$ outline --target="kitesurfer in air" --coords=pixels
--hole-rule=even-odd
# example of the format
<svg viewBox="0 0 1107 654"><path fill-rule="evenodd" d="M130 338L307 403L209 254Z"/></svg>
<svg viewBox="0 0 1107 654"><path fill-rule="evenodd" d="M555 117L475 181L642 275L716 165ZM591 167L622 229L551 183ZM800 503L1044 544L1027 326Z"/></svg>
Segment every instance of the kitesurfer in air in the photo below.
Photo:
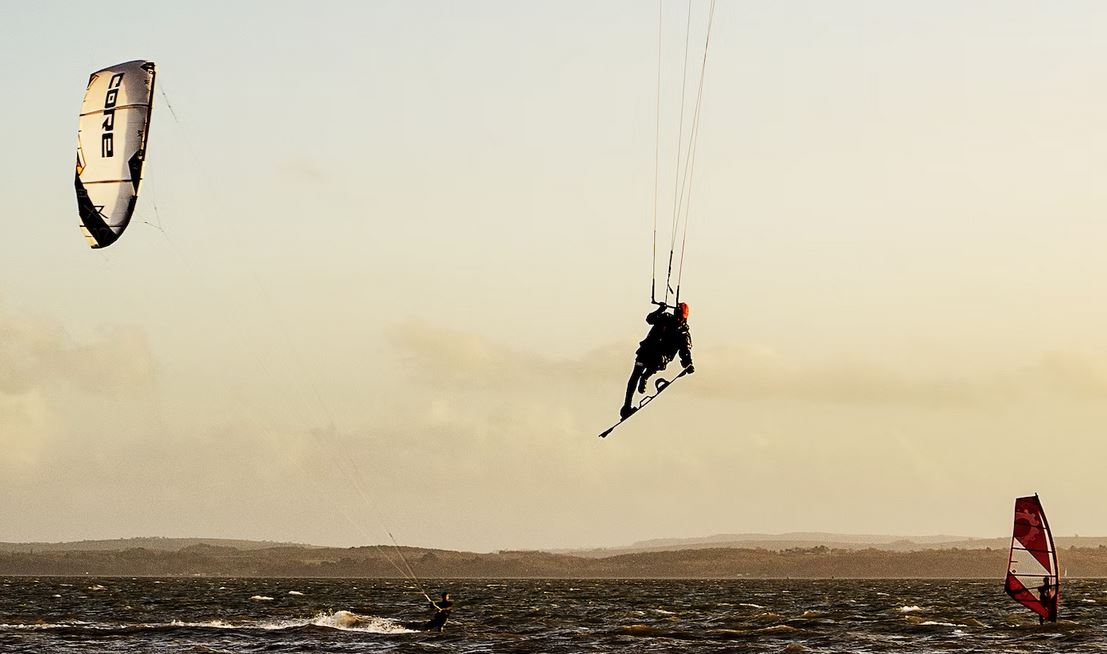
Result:
<svg viewBox="0 0 1107 654"><path fill-rule="evenodd" d="M1038 589L1041 605L1046 609L1048 617L1039 617L1040 624L1044 624L1044 621L1048 620L1052 622L1056 622L1057 617L1057 596L1053 587L1051 578L1044 575L1042 584Z"/></svg>
<svg viewBox="0 0 1107 654"><path fill-rule="evenodd" d="M685 303L679 303L670 314L664 304L646 316L646 322L652 326L645 339L641 341L636 354L635 364L627 384L625 400L620 412L620 417L624 419L633 414L636 409L631 403L636 389L640 393L645 393L648 379L657 372L664 370L669 361L679 354L680 361L685 373L694 373L691 354L692 343L688 326L689 306Z"/></svg>
<svg viewBox="0 0 1107 654"><path fill-rule="evenodd" d="M436 611L433 617L427 622L422 625L421 629L425 631L434 631L441 632L449 617L453 606L449 593L443 592L441 596L441 600L437 602L430 602Z"/></svg>

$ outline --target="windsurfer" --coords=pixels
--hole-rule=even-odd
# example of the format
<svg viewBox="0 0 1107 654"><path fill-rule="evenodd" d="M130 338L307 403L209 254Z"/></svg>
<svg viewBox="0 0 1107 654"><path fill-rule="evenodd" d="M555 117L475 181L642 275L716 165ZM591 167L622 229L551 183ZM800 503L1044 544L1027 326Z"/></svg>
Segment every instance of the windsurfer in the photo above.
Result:
<svg viewBox="0 0 1107 654"><path fill-rule="evenodd" d="M663 305L646 316L646 322L652 326L645 339L640 342L633 370L628 381L624 404L620 411L621 418L628 418L635 410L631 403L635 390L645 394L647 380L656 373L664 369L674 356L679 355L682 366L688 374L694 373L691 354L692 343L688 326L689 306L685 303L679 303L671 314L666 311L667 307Z"/></svg>
<svg viewBox="0 0 1107 654"><path fill-rule="evenodd" d="M1056 623L1057 615L1057 596L1052 584L1051 578L1045 575L1042 579L1042 584L1038 589L1040 601L1047 613L1048 617L1039 616L1040 624L1044 624L1045 619Z"/></svg>

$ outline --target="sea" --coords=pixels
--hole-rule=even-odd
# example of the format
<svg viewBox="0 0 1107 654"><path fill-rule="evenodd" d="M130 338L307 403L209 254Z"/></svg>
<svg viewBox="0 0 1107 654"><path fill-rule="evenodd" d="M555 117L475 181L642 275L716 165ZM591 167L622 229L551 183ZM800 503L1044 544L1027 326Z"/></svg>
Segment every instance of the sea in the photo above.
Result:
<svg viewBox="0 0 1107 654"><path fill-rule="evenodd" d="M456 604L443 633L415 632L404 625L429 619L432 612L418 585L400 580L277 578L0 577L0 652L55 653L222 653L285 652L340 653L403 652L576 653L590 652L775 653L982 652L1107 653L1107 579L1065 580L1058 624L1046 624L1003 594L1002 580L524 580L508 579L422 580L423 590L433 596L447 590Z"/></svg>

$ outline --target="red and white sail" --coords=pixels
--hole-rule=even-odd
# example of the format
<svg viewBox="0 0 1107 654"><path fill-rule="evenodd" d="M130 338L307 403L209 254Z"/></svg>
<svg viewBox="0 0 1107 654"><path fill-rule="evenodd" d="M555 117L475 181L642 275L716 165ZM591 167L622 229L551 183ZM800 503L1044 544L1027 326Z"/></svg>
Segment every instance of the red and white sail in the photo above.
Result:
<svg viewBox="0 0 1107 654"><path fill-rule="evenodd" d="M1013 534L1005 590L1011 597L1039 615L1044 620L1056 621L1060 590L1060 578L1055 545L1043 508L1037 495L1016 498L1015 504Z"/></svg>

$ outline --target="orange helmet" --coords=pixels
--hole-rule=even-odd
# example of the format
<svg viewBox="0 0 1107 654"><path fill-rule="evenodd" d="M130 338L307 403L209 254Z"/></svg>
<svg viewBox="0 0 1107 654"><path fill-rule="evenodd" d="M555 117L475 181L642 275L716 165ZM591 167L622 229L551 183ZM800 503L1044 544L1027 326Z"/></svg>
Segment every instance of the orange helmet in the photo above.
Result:
<svg viewBox="0 0 1107 654"><path fill-rule="evenodd" d="M677 314L681 316L684 320L688 319L690 311L688 304L684 303L679 303L676 308L677 308Z"/></svg>

